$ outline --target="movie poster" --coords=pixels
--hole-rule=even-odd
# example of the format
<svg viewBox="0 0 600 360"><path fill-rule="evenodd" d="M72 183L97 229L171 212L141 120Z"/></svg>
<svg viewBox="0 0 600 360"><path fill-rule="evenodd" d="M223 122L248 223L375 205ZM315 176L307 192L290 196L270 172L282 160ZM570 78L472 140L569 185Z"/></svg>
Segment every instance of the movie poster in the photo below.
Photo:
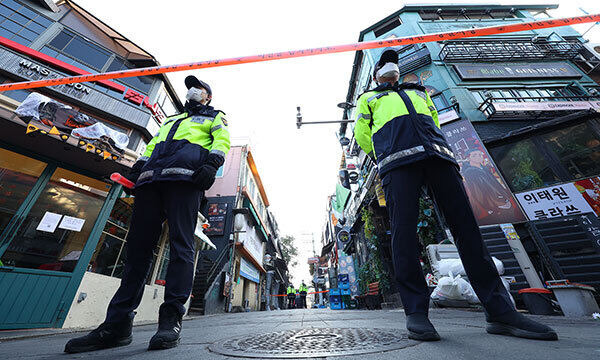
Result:
<svg viewBox="0 0 600 360"><path fill-rule="evenodd" d="M208 207L207 219L210 226L203 231L207 235L223 235L224 231L227 214L227 203L210 203Z"/></svg>
<svg viewBox="0 0 600 360"><path fill-rule="evenodd" d="M478 135L469 120L461 120L442 126L442 131L453 151L460 166L460 170L471 205L479 226L509 223L522 222L526 220L511 192L496 167Z"/></svg>

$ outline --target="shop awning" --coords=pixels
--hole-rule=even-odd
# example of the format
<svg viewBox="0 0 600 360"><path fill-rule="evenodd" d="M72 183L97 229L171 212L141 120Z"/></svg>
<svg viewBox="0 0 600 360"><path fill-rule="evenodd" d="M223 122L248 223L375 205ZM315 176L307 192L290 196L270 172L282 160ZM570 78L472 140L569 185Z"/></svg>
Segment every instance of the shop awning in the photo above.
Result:
<svg viewBox="0 0 600 360"><path fill-rule="evenodd" d="M259 263L257 259L255 259L253 255L246 249L242 243L238 242L236 242L235 246L237 251L245 258L251 262L260 272L265 273L266 273L266 271L263 266Z"/></svg>
<svg viewBox="0 0 600 360"><path fill-rule="evenodd" d="M208 250L216 250L217 248L211 241L208 237L208 236L203 233L202 228L197 226L196 230L194 234L196 238L196 240L198 244L197 250L199 251Z"/></svg>
<svg viewBox="0 0 600 360"><path fill-rule="evenodd" d="M321 254L322 257L329 253L333 247L335 243L335 241L333 241L323 246Z"/></svg>

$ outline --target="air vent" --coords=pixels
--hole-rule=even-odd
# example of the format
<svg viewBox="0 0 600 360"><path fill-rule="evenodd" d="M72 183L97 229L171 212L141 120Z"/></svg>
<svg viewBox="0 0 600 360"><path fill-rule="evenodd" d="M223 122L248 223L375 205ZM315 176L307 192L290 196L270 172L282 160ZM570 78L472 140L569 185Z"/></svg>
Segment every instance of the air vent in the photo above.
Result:
<svg viewBox="0 0 600 360"><path fill-rule="evenodd" d="M374 30L374 34L377 38L401 25L402 23L399 17L395 17L385 23Z"/></svg>

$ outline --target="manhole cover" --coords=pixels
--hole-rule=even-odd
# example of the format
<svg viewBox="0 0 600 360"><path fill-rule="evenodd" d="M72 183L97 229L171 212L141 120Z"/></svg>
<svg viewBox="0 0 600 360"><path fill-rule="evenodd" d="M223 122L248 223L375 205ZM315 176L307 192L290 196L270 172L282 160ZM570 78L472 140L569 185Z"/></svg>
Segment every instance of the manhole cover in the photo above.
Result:
<svg viewBox="0 0 600 360"><path fill-rule="evenodd" d="M310 328L238 337L217 342L209 346L210 351L225 355L252 358L306 358L363 354L401 349L418 343L408 339L406 335L395 329L334 328Z"/></svg>

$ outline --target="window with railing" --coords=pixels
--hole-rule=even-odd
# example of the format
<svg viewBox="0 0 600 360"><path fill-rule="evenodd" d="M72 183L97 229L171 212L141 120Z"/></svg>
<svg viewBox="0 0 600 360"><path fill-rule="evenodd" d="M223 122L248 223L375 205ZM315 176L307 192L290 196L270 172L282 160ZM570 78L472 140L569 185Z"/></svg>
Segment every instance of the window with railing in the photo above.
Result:
<svg viewBox="0 0 600 360"><path fill-rule="evenodd" d="M511 9L501 10L473 10L461 9L453 10L455 9L441 9L434 10L424 10L419 12L420 16L423 20L471 20L494 19L499 19L516 18L515 13Z"/></svg>
<svg viewBox="0 0 600 360"><path fill-rule="evenodd" d="M52 24L52 20L49 19L17 1L11 0L2 0L0 3L0 36L7 38L23 45L28 46L43 32Z"/></svg>
<svg viewBox="0 0 600 360"><path fill-rule="evenodd" d="M538 39L529 37L525 38L505 37L507 38L494 38L486 40L474 40L468 39L447 41L443 43L439 56L442 61L453 62L490 61L514 61L537 60L568 60L577 57L583 48L583 44L578 39L564 39L551 41L545 38Z"/></svg>

